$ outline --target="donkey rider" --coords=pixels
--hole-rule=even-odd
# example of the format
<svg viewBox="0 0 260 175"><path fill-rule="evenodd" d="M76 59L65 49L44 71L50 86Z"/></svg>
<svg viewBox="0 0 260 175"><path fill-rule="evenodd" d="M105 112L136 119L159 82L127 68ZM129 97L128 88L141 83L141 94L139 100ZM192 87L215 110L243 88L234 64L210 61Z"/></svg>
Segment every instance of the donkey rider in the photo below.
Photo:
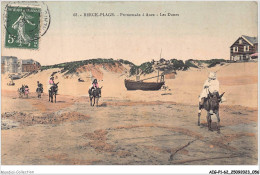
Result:
<svg viewBox="0 0 260 175"><path fill-rule="evenodd" d="M40 88L41 92L42 94L43 92L43 86L38 80L37 82L37 88Z"/></svg>
<svg viewBox="0 0 260 175"><path fill-rule="evenodd" d="M209 92L212 93L217 93L217 97L219 97L219 82L216 77L216 73L214 72L210 72L210 73L207 80L205 82L203 86L203 89L199 97L199 113L201 113L201 109L203 108L203 103L204 105L205 100L208 96Z"/></svg>
<svg viewBox="0 0 260 175"><path fill-rule="evenodd" d="M98 85L97 79L94 79L90 88L91 92L92 91L97 88L99 88L99 83Z"/></svg>
<svg viewBox="0 0 260 175"><path fill-rule="evenodd" d="M98 85L97 79L94 79L90 88L89 89L89 93L92 93L95 89L99 88L99 83ZM101 98L101 93L100 96Z"/></svg>
<svg viewBox="0 0 260 175"><path fill-rule="evenodd" d="M22 87L19 89L23 92L21 93L24 93L25 87L26 86L22 84Z"/></svg>
<svg viewBox="0 0 260 175"><path fill-rule="evenodd" d="M52 86L54 85L54 78L55 77L51 76L49 81L48 84L48 90L50 91Z"/></svg>

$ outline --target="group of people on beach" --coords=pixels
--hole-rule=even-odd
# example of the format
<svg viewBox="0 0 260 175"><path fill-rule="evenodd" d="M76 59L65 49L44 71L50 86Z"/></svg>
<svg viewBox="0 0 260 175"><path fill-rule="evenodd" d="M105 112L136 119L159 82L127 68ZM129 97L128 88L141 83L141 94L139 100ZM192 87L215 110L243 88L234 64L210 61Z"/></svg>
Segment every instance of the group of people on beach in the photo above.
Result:
<svg viewBox="0 0 260 175"><path fill-rule="evenodd" d="M97 88L99 88L99 85L97 79L94 79L89 89L92 91L96 89ZM54 84L56 84L54 82L54 78L55 77L51 76L48 82L48 86L47 88L49 91ZM38 87L42 87L42 84L37 81L37 85Z"/></svg>
<svg viewBox="0 0 260 175"><path fill-rule="evenodd" d="M204 102L207 97L208 97L210 91L212 93L216 92L219 97L219 82L216 76L216 73L214 72L210 72L208 78L205 82L203 86L202 92L201 93L199 97L199 114L201 111L201 109ZM91 91L96 90L94 89L99 88L99 83L98 85L97 79L94 79L89 89ZM55 77L51 76L48 82L48 92L54 84L54 78ZM43 86L38 80L37 82L37 87L41 89L43 94ZM22 85L22 89L25 89L29 87L26 85ZM224 101L223 98L222 101Z"/></svg>

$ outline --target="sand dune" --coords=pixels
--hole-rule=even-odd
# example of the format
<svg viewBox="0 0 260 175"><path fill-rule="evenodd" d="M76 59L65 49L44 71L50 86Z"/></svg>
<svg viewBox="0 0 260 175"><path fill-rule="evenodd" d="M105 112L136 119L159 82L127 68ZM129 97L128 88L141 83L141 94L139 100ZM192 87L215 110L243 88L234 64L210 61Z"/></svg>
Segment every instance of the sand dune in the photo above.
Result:
<svg viewBox="0 0 260 175"><path fill-rule="evenodd" d="M182 103L196 105L198 102L198 96L202 90L202 86L210 71L217 71L217 76L220 82L220 92L225 92L225 96L227 100L223 105L240 105L250 107L257 107L257 63L234 63L232 64L226 64L222 66L218 66L211 68L197 69L193 68L186 71L178 71L175 79L166 79L166 86L171 90L163 91L164 90L156 91L127 91L124 85L124 79L128 78L127 68L118 66L118 69L105 67L96 66L80 68L78 71L78 75L66 75L59 73L60 69L48 69L19 80L15 80L15 86L8 86L6 85L9 80L7 75L2 75L2 89L16 91L23 84L29 85L31 91L35 92L38 79L44 86L44 92L47 93L47 85L50 75L54 72L59 72L54 75L55 79L55 82L59 82L59 94L79 96L88 96L88 90L94 77L96 77L99 81L100 86L103 86L102 93L102 98L116 98L121 100L146 101L173 101L178 103ZM154 76L158 73L141 76L141 79ZM77 82L78 77L86 81L84 82ZM146 80L149 81L156 81L156 79ZM169 94L162 96L165 93ZM129 77L133 79L136 77Z"/></svg>

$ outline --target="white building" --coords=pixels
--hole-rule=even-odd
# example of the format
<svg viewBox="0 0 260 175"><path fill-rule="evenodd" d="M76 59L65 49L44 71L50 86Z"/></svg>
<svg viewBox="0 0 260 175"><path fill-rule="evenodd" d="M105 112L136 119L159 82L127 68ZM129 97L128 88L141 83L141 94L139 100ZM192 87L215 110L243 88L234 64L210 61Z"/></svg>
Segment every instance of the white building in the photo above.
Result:
<svg viewBox="0 0 260 175"><path fill-rule="evenodd" d="M1 67L2 71L0 72L5 73L19 73L18 68L19 70L20 65L18 61L18 58L17 57L9 56L2 56L1 59L1 65L2 65Z"/></svg>

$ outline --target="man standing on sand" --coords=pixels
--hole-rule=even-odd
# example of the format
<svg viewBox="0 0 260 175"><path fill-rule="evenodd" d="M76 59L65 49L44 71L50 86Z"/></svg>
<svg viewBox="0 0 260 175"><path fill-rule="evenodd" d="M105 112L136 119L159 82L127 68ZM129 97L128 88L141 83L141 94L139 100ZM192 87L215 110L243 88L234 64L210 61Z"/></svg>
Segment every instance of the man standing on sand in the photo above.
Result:
<svg viewBox="0 0 260 175"><path fill-rule="evenodd" d="M201 113L201 110L203 106L205 100L208 96L209 92L214 93L212 92L217 92L217 93L219 97L219 82L216 77L216 73L214 72L210 72L210 73L207 80L205 82L203 86L203 89L199 97L199 113Z"/></svg>

